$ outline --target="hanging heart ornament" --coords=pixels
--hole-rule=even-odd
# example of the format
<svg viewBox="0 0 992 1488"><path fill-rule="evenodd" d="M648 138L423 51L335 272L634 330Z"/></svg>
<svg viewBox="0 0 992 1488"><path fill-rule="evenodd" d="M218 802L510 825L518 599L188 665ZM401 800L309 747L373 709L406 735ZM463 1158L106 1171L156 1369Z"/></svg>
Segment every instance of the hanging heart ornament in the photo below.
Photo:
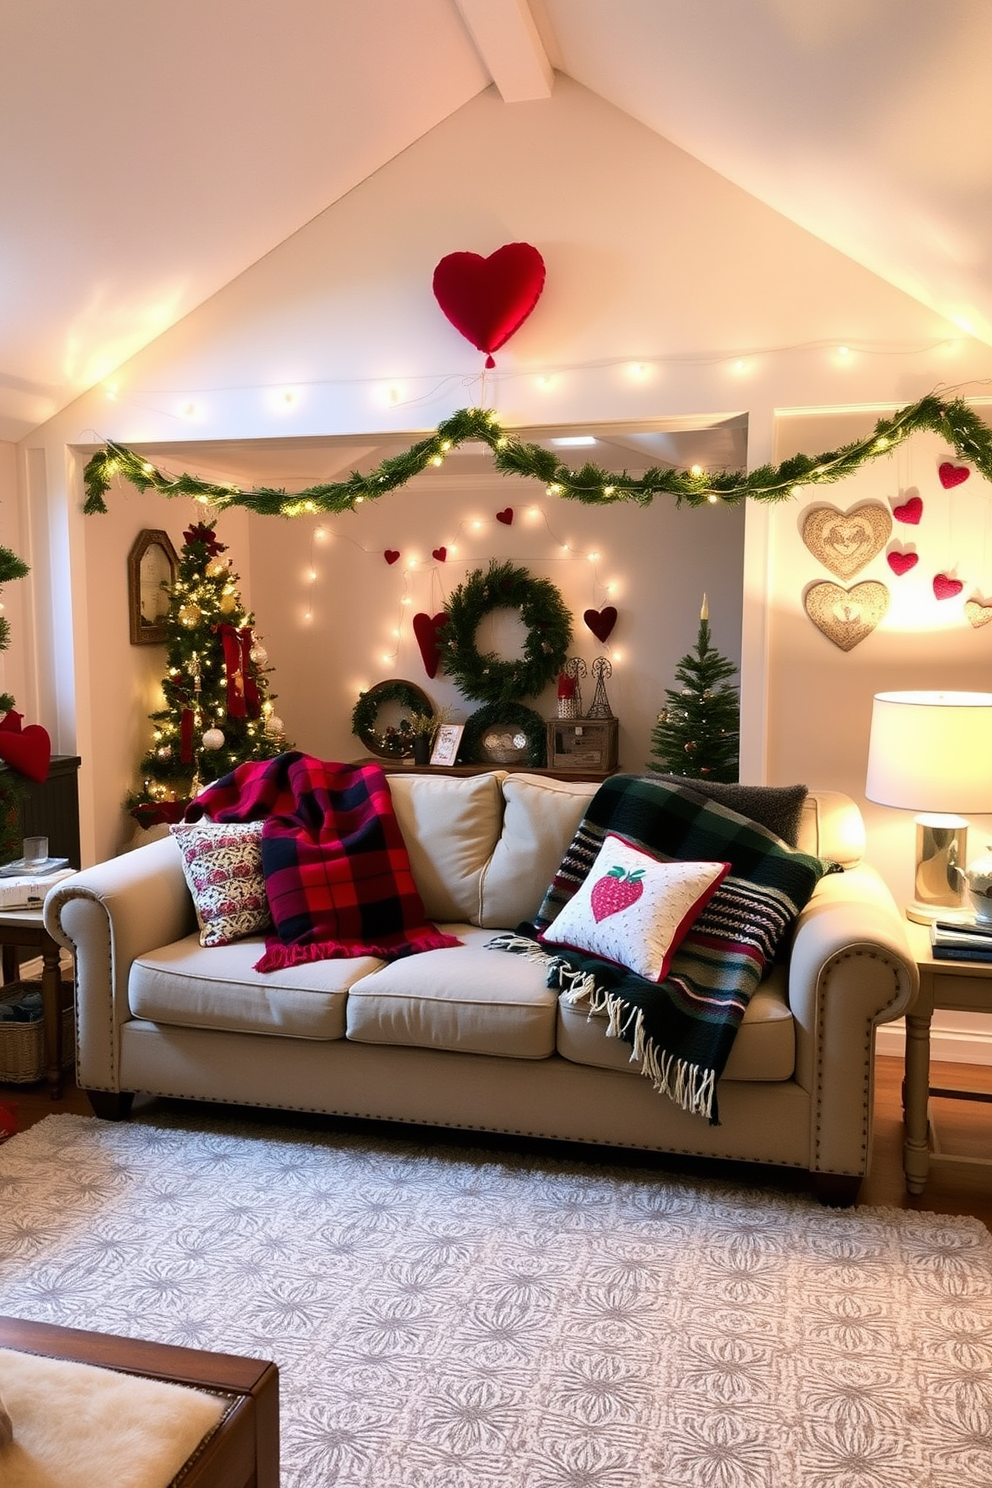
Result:
<svg viewBox="0 0 992 1488"><path fill-rule="evenodd" d="M885 614L889 604L889 594L886 586L875 581L864 581L855 585L849 590L828 581L813 583L803 597L805 611L814 624L827 638L844 651L851 650L873 631Z"/></svg>
<svg viewBox="0 0 992 1488"><path fill-rule="evenodd" d="M864 503L843 512L833 507L812 508L803 519L802 538L809 551L832 573L841 578L849 578L858 572L882 550L891 533L892 517L887 508L876 503Z"/></svg>
<svg viewBox="0 0 992 1488"><path fill-rule="evenodd" d="M951 489L967 480L970 474L970 468L955 465L948 461L940 463L938 470L938 475L941 485L946 489Z"/></svg>
<svg viewBox="0 0 992 1488"><path fill-rule="evenodd" d="M992 604L987 604L973 599L966 601L964 608L966 617L973 628L978 629L992 622Z"/></svg>
<svg viewBox="0 0 992 1488"><path fill-rule="evenodd" d="M415 614L412 623L414 634L419 647L427 676L433 679L437 673L440 657L440 635L448 617L443 611L432 616L422 613Z"/></svg>
<svg viewBox="0 0 992 1488"><path fill-rule="evenodd" d="M512 336L532 312L543 290L546 274L544 261L537 249L527 243L510 243L486 257L470 252L457 252L448 255L437 264L433 277L433 292L442 311L453 326L473 345L487 354L485 367L495 366L492 354Z"/></svg>
<svg viewBox="0 0 992 1488"><path fill-rule="evenodd" d="M583 619L586 626L601 643L605 643L612 632L617 620L617 609L612 606L608 606L599 611L592 609L588 609L584 612Z"/></svg>

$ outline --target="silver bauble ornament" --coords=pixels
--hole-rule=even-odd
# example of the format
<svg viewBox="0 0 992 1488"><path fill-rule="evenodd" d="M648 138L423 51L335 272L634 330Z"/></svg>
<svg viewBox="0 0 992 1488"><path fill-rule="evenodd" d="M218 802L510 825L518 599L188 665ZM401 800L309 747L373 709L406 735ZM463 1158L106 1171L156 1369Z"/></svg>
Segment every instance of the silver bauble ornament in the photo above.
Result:
<svg viewBox="0 0 992 1488"><path fill-rule="evenodd" d="M217 728L210 728L203 733L202 740L203 747L208 750L217 750L223 747L225 740L225 736L221 730Z"/></svg>
<svg viewBox="0 0 992 1488"><path fill-rule="evenodd" d="M266 733L276 736L281 735L284 731L284 721L278 716L273 713L268 716L265 723L265 729Z"/></svg>

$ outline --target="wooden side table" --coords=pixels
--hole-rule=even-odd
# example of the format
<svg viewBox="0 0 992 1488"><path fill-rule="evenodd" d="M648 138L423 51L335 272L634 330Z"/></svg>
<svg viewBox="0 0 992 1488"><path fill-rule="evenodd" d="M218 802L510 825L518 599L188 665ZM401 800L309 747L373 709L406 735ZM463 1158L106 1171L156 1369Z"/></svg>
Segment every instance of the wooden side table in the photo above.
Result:
<svg viewBox="0 0 992 1488"><path fill-rule="evenodd" d="M0 1348L67 1360L230 1396L233 1406L199 1456L179 1474L183 1488L279 1488L279 1461L278 1369L272 1362L82 1331L50 1324L0 1317Z"/></svg>
<svg viewBox="0 0 992 1488"><path fill-rule="evenodd" d="M41 990L43 1011L45 1046L45 1075L52 1101L60 1098L62 1082L62 1028L60 947L48 934L44 926L42 909L24 909L0 911L0 945L3 949L4 982L10 977L14 957L7 955L7 948L25 947L39 950L42 958Z"/></svg>
<svg viewBox="0 0 992 1488"><path fill-rule="evenodd" d="M905 1124L904 1169L909 1193L922 1194L931 1163L944 1162L992 1167L992 1159L956 1156L940 1151L933 1130L929 1108L930 1096L986 1101L992 1101L990 1093L934 1087L930 1084L930 1027L934 1010L992 1013L992 962L935 960L931 953L928 927L910 923L909 931L920 974L919 993L906 1017L905 1077L903 1095Z"/></svg>

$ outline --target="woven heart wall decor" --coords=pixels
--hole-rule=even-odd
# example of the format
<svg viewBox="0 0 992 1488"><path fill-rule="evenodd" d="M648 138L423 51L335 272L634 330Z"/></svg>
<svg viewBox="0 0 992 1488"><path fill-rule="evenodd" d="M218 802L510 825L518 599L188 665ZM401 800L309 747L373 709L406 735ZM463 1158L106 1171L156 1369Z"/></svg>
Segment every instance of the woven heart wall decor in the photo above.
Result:
<svg viewBox="0 0 992 1488"><path fill-rule="evenodd" d="M887 508L877 503L862 503L845 511L829 506L811 508L805 515L802 526L802 538L809 551L832 573L840 578L849 578L857 573L882 551L891 534L893 517Z"/></svg>
<svg viewBox="0 0 992 1488"><path fill-rule="evenodd" d="M889 593L886 586L876 581L863 581L848 589L828 581L813 583L804 594L804 608L811 621L827 638L845 652L851 650L876 628L889 607Z"/></svg>

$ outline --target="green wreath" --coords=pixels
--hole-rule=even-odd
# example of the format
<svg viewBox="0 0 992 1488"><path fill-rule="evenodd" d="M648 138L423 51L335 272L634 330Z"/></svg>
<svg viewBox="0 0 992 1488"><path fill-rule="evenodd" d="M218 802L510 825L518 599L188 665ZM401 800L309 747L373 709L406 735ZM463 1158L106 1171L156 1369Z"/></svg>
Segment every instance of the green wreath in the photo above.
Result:
<svg viewBox="0 0 992 1488"><path fill-rule="evenodd" d="M527 743L526 757L520 762L534 768L542 768L546 761L547 724L537 712L519 703L490 703L473 713L466 722L458 757L468 763L493 765L497 769L501 763L507 763L484 753L481 744L488 730L503 724L525 736Z"/></svg>
<svg viewBox="0 0 992 1488"><path fill-rule="evenodd" d="M506 704L540 694L562 671L571 641L571 616L558 590L550 580L532 577L525 569L492 560L487 571L476 570L452 594L445 609L447 617L440 638L444 671L466 696L488 703ZM518 609L528 632L522 659L502 660L493 653L480 654L475 635L484 615L502 608Z"/></svg>
<svg viewBox="0 0 992 1488"><path fill-rule="evenodd" d="M380 758L405 758L413 753L415 732L411 719L405 716L400 718L399 725L380 730L378 726L379 713L385 704L395 702L412 714L414 719L421 717L434 718L434 708L429 698L418 686L402 679L391 679L376 684L361 694L352 712L352 731L372 754Z"/></svg>

